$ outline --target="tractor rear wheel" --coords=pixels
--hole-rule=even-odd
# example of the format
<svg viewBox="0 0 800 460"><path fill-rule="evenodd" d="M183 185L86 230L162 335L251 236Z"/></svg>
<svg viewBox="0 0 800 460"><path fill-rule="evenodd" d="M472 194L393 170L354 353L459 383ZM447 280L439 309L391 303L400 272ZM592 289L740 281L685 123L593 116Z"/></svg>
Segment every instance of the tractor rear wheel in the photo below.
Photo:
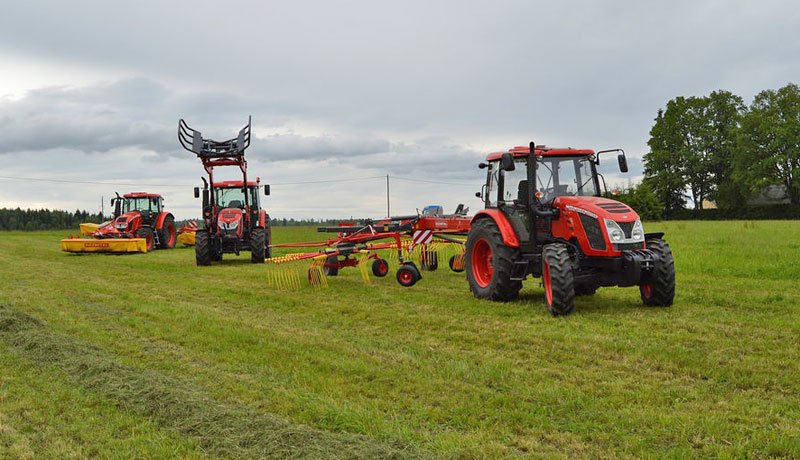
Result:
<svg viewBox="0 0 800 460"><path fill-rule="evenodd" d="M338 256L328 256L322 269L324 274L329 277L338 276Z"/></svg>
<svg viewBox="0 0 800 460"><path fill-rule="evenodd" d="M250 235L250 240L249 242L251 254L251 263L264 263L266 256L266 232L264 228L257 227L252 229Z"/></svg>
<svg viewBox="0 0 800 460"><path fill-rule="evenodd" d="M174 218L169 214L165 219L160 230L158 230L159 244L158 249L170 249L174 248L176 241L176 231L174 222Z"/></svg>
<svg viewBox="0 0 800 460"><path fill-rule="evenodd" d="M203 229L204 230L197 230L195 240L196 265L201 266L206 266L211 265L212 258L211 249L211 243L208 231Z"/></svg>
<svg viewBox="0 0 800 460"><path fill-rule="evenodd" d="M154 249L154 238L152 229L148 227L139 227L134 234L135 237L140 238L144 238L146 242L146 246L148 253Z"/></svg>
<svg viewBox="0 0 800 460"><path fill-rule="evenodd" d="M654 253L656 257L653 270L650 277L640 285L640 292L643 303L648 306L653 306L666 307L672 305L674 299L675 289L675 275L674 260L668 243L661 239L654 238L646 240L646 248Z"/></svg>
<svg viewBox="0 0 800 460"><path fill-rule="evenodd" d="M566 245L559 243L553 243L544 246L542 254L542 277L547 308L553 316L569 315L574 309L575 288L574 286L572 262Z"/></svg>
<svg viewBox="0 0 800 460"><path fill-rule="evenodd" d="M516 299L522 286L522 282L511 280L511 275L514 261L518 255L518 250L505 245L499 230L494 221L490 219L481 219L473 224L466 243L465 259L468 283L473 294L476 298L498 301L510 301Z"/></svg>
<svg viewBox="0 0 800 460"><path fill-rule="evenodd" d="M379 259L374 260L372 264L372 272L374 276L379 277L384 277L388 274L389 268L388 262L384 259L377 258Z"/></svg>

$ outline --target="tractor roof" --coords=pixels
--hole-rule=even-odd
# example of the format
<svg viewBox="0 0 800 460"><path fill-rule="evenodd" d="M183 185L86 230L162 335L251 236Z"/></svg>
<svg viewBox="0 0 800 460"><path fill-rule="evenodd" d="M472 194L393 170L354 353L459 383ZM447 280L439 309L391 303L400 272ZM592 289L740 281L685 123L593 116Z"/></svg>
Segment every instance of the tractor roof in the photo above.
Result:
<svg viewBox="0 0 800 460"><path fill-rule="evenodd" d="M241 180L231 180L227 181L214 182L214 187L219 188L241 188L244 182ZM254 181L248 181L247 183L248 187L258 186L258 182Z"/></svg>
<svg viewBox="0 0 800 460"><path fill-rule="evenodd" d="M145 192L130 192L132 193L125 194L124 193L123 198L159 198L162 196L159 194L157 194Z"/></svg>
<svg viewBox="0 0 800 460"><path fill-rule="evenodd" d="M536 154L544 156L576 156L574 155L584 156L591 155L595 153L592 149L555 148L553 148L542 145L538 145L535 149ZM517 157L525 157L529 155L531 149L527 146L516 146L507 151ZM487 161L499 160L504 152L494 152L487 155Z"/></svg>

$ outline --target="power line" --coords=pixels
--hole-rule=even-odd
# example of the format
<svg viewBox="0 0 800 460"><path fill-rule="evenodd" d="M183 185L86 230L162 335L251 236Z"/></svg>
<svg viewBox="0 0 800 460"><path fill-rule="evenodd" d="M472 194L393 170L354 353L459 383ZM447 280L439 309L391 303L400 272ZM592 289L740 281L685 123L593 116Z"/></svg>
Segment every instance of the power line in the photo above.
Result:
<svg viewBox="0 0 800 460"><path fill-rule="evenodd" d="M417 182L426 183L446 185L464 186L468 186L473 187L477 185L474 183L459 183L439 181L422 179L415 179L396 176L390 176L392 179L396 179L413 182Z"/></svg>

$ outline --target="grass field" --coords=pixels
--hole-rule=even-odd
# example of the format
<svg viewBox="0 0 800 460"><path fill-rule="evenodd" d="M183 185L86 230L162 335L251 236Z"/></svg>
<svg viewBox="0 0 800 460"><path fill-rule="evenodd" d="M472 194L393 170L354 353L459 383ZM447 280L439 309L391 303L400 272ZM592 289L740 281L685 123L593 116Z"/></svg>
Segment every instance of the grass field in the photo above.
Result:
<svg viewBox="0 0 800 460"><path fill-rule="evenodd" d="M58 239L69 232L0 233L0 458L263 457L351 458L420 457L496 458L501 457L800 457L800 222L666 222L647 225L647 231L665 231L677 262L677 295L673 308L643 308L636 289L602 288L595 296L578 299L575 315L552 319L543 305L543 292L537 281L527 281L519 302L503 304L474 300L463 275L443 270L428 274L410 290L399 286L392 275L365 285L356 269L343 270L325 289L271 290L265 282L268 267L249 265L249 253L211 267L195 267L192 248L130 256L70 255L59 252ZM275 228L275 241L315 238L313 228Z"/></svg>

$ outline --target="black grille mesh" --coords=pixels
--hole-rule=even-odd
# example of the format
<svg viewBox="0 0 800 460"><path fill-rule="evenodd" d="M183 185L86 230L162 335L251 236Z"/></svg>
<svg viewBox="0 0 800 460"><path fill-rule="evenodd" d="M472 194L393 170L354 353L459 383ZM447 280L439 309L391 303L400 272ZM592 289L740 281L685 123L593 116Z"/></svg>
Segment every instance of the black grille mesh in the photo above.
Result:
<svg viewBox="0 0 800 460"><path fill-rule="evenodd" d="M617 222L617 223L624 233L624 234L627 239L631 238L631 235L634 224L633 222Z"/></svg>
<svg viewBox="0 0 800 460"><path fill-rule="evenodd" d="M584 214L579 214L581 222L591 247L596 250L605 250L606 246L602 231L598 220Z"/></svg>

